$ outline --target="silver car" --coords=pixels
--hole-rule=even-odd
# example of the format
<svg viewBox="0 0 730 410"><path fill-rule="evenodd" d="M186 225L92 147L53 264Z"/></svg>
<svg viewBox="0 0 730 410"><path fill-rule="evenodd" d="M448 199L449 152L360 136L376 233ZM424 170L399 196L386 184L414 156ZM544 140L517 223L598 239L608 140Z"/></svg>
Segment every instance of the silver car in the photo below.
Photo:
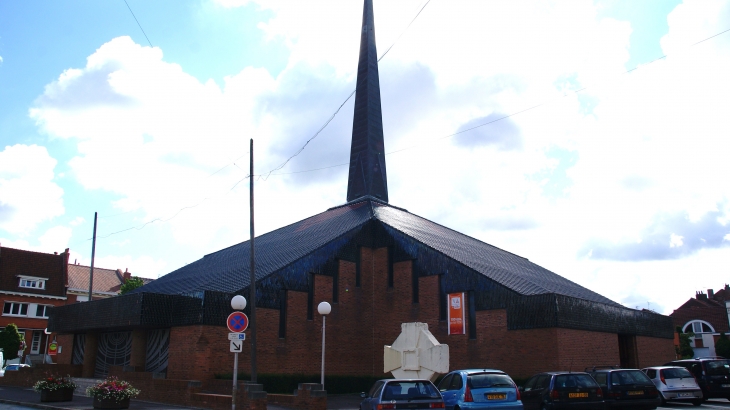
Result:
<svg viewBox="0 0 730 410"><path fill-rule="evenodd" d="M702 405L703 397L702 392L694 376L685 367L661 366L649 367L642 370L652 381L660 393L663 405L668 401L685 402L690 402L696 406Z"/></svg>

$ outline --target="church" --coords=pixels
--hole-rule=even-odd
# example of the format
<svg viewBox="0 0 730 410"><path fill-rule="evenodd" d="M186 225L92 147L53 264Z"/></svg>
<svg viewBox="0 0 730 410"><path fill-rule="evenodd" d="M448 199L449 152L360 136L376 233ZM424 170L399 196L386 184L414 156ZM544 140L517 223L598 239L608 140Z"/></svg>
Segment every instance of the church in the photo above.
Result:
<svg viewBox="0 0 730 410"><path fill-rule="evenodd" d="M58 363L83 365L83 377L103 377L111 366L125 366L171 379L204 380L232 371L226 318L231 312L230 299L237 294L255 298L256 360L258 373L316 374L320 372L322 319L315 306L325 300L333 306L326 320L326 374L384 376L383 346L393 344L405 322L425 322L436 339L450 348L450 368L497 368L519 379L540 371L580 369L590 366L611 364L634 368L662 364L675 358L672 319L647 310L632 310L521 257L428 220L389 203L372 0L364 1L346 203L255 238L255 295L250 295L250 245L248 241L214 252L124 296L54 308L50 314L49 330L60 333ZM247 343L239 360L242 372L248 372L252 353Z"/></svg>

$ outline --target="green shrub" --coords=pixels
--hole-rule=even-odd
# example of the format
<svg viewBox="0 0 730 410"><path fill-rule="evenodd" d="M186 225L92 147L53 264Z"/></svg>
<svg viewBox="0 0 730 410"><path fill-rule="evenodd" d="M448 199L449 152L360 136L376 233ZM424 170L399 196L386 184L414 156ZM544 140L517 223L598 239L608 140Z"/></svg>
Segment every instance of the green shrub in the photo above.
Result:
<svg viewBox="0 0 730 410"><path fill-rule="evenodd" d="M721 334L715 346L716 354L726 358L730 358L730 340L725 333L721 333Z"/></svg>
<svg viewBox="0 0 730 410"><path fill-rule="evenodd" d="M683 359L690 359L694 357L694 352L690 344L691 343L691 339L694 335L694 333L691 332L687 333L679 333L679 345L676 349L677 354Z"/></svg>

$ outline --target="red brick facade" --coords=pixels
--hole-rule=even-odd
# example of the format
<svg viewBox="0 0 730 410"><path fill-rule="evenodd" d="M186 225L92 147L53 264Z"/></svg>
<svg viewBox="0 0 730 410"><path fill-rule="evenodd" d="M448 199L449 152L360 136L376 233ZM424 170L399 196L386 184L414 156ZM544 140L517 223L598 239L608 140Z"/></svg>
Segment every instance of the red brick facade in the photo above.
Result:
<svg viewBox="0 0 730 410"><path fill-rule="evenodd" d="M8 324L15 323L23 332L28 347L24 350L24 355L32 353L45 353L47 337L43 331L47 326L47 316L43 316L45 306L60 306L66 304L67 268L69 255L67 250L60 254L50 254L0 247L0 305L3 309L0 319L0 327L5 328ZM21 286L21 280L25 278L44 283L42 287L31 288ZM4 311L9 303L11 307L16 304L24 306L25 314ZM33 338L34 334L40 337L33 347Z"/></svg>
<svg viewBox="0 0 730 410"><path fill-rule="evenodd" d="M320 301L329 301L333 308L326 321L326 373L341 375L383 375L383 346L392 344L399 335L403 322L424 322L439 342L450 345L450 369L476 367L503 369L514 377L527 377L539 371L569 369L581 370L589 366L619 363L619 336L615 334L557 328L522 330L507 330L507 310L476 311L477 339L469 339L469 335L448 335L445 321L439 321L439 276L419 277L419 303L413 303L412 286L412 265L410 261L395 263L393 269L393 287L388 286L388 248L373 249L361 248L361 286L356 287L355 263L339 260L338 303L333 302L333 277L316 275L314 279L314 313L312 321L307 319L307 293L291 291L287 293L286 333L284 339L279 337L279 310L258 308L257 313L257 372L262 373L316 374L320 372L322 317L315 310ZM171 328L167 378L171 379L210 380L215 374L232 372L233 356L229 351L228 330L222 326L184 326ZM674 358L672 339L635 337L636 355L641 366L658 365ZM250 329L245 349L239 356L239 371L250 372ZM65 354L62 359L71 361Z"/></svg>

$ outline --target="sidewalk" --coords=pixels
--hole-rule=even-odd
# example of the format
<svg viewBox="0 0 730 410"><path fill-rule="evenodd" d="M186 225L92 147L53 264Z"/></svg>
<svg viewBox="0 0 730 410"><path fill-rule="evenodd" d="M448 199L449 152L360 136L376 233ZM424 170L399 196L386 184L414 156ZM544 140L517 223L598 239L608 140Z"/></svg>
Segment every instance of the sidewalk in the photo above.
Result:
<svg viewBox="0 0 730 410"><path fill-rule="evenodd" d="M0 403L50 410L93 410L93 398L80 395L74 395L72 401L64 402L48 402L44 403L40 402L40 395L31 388L26 388L7 386L0 386ZM351 395L334 395L328 396L327 403L327 409L346 410L354 410L359 408L359 404L362 399L357 395L353 394ZM135 400L131 400L129 410L173 410L200 409L193 407L185 407L145 401ZM285 407L273 405L268 405L268 410L292 410Z"/></svg>
<svg viewBox="0 0 730 410"><path fill-rule="evenodd" d="M0 386L0 403L50 410L93 410L93 398L79 395L74 395L72 401L62 402L51 402L41 403L40 398L40 394L30 388L26 388L6 386ZM129 410L168 410L166 409L174 410L195 409L192 407L183 407L166 404L135 400L131 400Z"/></svg>

